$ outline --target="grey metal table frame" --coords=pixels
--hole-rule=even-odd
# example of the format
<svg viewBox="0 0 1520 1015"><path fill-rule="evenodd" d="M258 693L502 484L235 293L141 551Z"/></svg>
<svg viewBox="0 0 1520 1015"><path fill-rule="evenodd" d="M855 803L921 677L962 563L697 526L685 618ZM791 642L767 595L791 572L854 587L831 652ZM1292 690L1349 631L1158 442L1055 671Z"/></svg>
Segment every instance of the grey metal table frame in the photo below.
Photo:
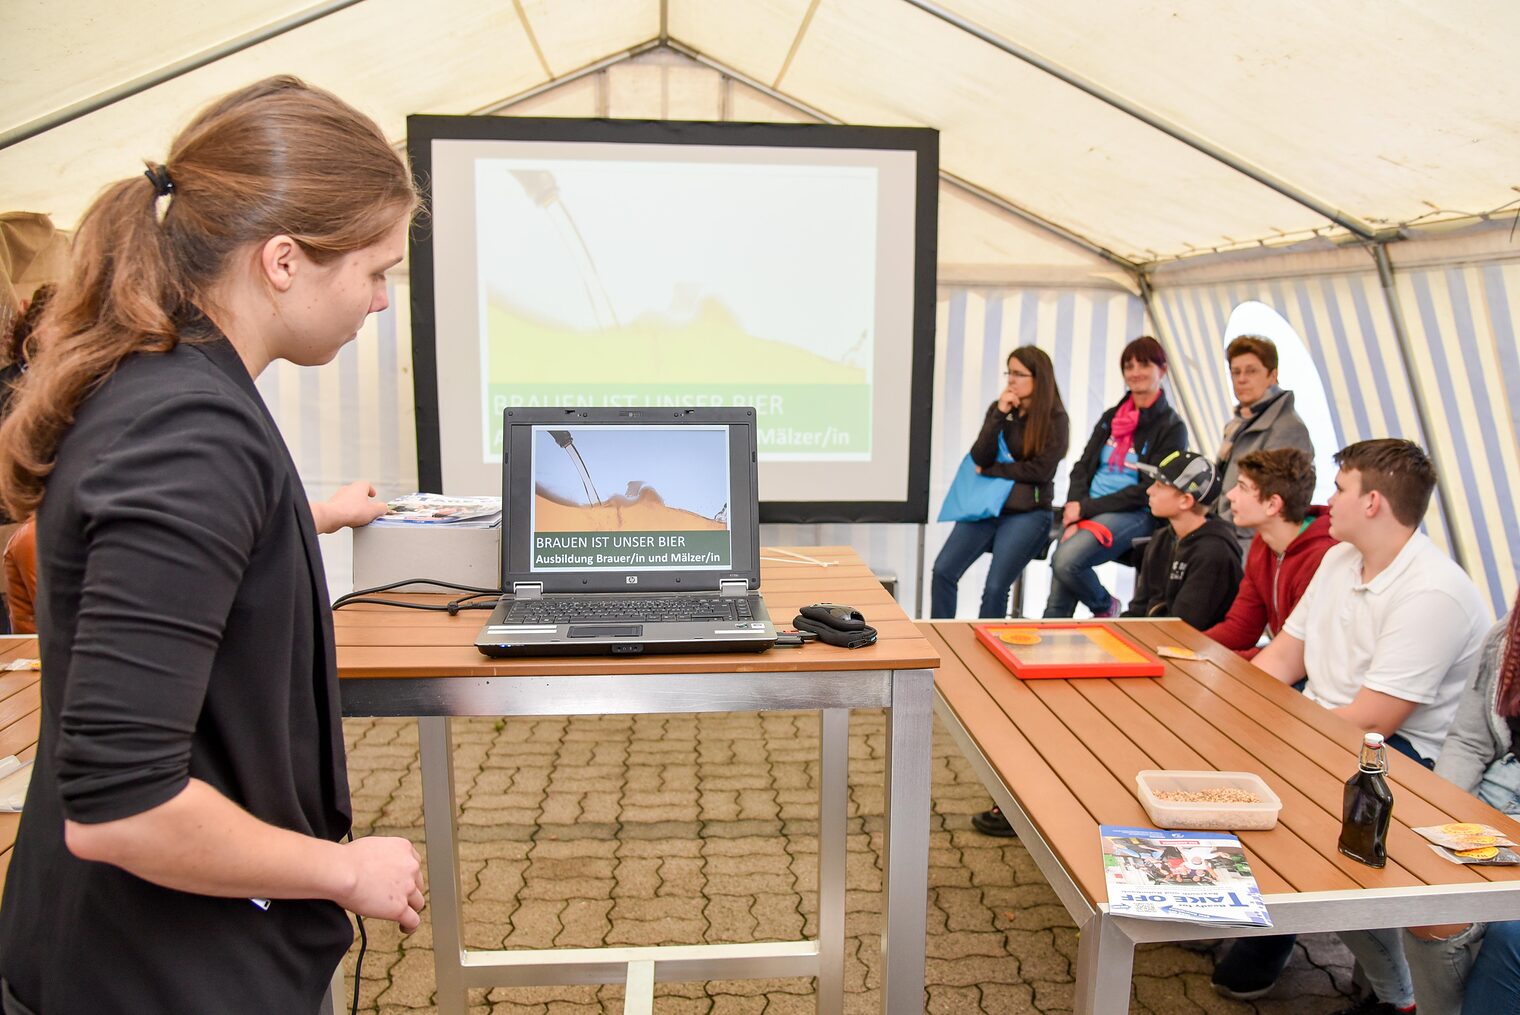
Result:
<svg viewBox="0 0 1520 1015"><path fill-rule="evenodd" d="M884 708L888 719L884 804L884 898L882 1011L896 1015L923 1012L932 734L933 670L909 669L401 678L346 677L340 682L346 716L418 717L429 888L439 1015L463 1015L469 987L626 983L625 1013L650 1013L656 981L797 977L816 977L819 1015L838 1015L843 1009L848 722L851 708ZM766 711L820 711L819 937L815 940L649 947L472 951L465 949L457 845L457 813L452 758L452 718L463 716L553 716Z"/></svg>
<svg viewBox="0 0 1520 1015"><path fill-rule="evenodd" d="M942 696L936 691L934 710L993 798L1080 930L1074 1011L1079 1015L1107 1015L1129 1011L1134 952L1138 944L1292 933L1303 933L1513 919L1520 910L1520 883L1492 882L1460 885L1274 894L1264 896L1273 921L1272 929L1236 928L1110 916L1106 902L1095 904L1089 900L1045 840L1018 799L1014 797Z"/></svg>

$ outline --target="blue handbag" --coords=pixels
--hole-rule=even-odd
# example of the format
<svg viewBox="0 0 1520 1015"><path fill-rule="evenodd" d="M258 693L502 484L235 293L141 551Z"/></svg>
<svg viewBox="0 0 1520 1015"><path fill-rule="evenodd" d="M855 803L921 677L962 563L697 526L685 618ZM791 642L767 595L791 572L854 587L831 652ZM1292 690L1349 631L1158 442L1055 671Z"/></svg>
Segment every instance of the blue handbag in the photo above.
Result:
<svg viewBox="0 0 1520 1015"><path fill-rule="evenodd" d="M996 517L1000 514L1014 485L1014 480L978 474L976 465L969 452L961 462L948 490L937 520L943 522L974 521ZM998 435L998 462L1015 462L1001 431Z"/></svg>

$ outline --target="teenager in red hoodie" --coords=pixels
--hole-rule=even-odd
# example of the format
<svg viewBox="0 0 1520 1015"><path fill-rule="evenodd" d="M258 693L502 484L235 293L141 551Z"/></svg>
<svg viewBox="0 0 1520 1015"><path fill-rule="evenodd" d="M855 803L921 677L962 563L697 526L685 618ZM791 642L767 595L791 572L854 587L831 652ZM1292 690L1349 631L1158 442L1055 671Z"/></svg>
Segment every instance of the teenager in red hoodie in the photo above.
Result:
<svg viewBox="0 0 1520 1015"><path fill-rule="evenodd" d="M1312 456L1297 447L1250 452L1238 461L1237 484L1224 494L1232 507L1235 526L1254 530L1247 557L1243 581L1226 617L1205 632L1209 637L1249 659L1254 657L1263 629L1273 638L1302 596L1327 550L1337 542L1329 533L1330 523L1326 508L1309 505L1316 479Z"/></svg>

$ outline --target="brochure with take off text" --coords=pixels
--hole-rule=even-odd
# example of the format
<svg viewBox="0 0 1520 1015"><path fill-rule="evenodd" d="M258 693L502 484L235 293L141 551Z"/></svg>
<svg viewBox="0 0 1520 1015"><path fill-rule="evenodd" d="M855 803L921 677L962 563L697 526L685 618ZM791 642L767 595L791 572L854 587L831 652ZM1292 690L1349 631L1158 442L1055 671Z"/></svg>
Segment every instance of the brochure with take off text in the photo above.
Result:
<svg viewBox="0 0 1520 1015"><path fill-rule="evenodd" d="M1272 927L1267 910L1238 838L1225 833L1208 831L1169 831L1134 827L1102 825L1100 829L1110 914L1146 919L1169 920L1232 926Z"/></svg>

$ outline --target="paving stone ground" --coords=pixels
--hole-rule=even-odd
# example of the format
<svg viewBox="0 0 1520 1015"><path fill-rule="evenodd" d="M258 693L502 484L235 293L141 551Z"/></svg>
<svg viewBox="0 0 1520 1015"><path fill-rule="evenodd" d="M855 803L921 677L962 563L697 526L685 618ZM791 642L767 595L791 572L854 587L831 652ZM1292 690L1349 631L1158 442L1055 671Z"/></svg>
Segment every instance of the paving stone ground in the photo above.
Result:
<svg viewBox="0 0 1520 1015"><path fill-rule="evenodd" d="M790 939L816 935L818 724L816 713L768 713L457 720L454 729L466 945L475 948L643 945ZM935 725L925 1009L934 1015L1071 1011L1078 932L1021 844L979 835L968 819L991 802L948 736ZM1208 983L1213 956L1173 945L1142 947L1136 956L1132 1014L1315 1015L1350 1005L1351 957L1332 936L1305 937L1273 995L1249 1005L1219 999ZM880 712L860 712L851 719L847 886L846 1015L879 1011L884 723ZM424 849L416 724L408 719L346 721L356 834L402 834ZM435 1005L431 925L425 911L421 928L410 936L372 919L360 983L359 1010L387 1015L423 1015ZM654 1010L661 1015L785 1015L816 1012L811 979L658 984ZM621 986L474 990L471 1015L581 1015L623 1011ZM344 962L351 991L357 943Z"/></svg>

